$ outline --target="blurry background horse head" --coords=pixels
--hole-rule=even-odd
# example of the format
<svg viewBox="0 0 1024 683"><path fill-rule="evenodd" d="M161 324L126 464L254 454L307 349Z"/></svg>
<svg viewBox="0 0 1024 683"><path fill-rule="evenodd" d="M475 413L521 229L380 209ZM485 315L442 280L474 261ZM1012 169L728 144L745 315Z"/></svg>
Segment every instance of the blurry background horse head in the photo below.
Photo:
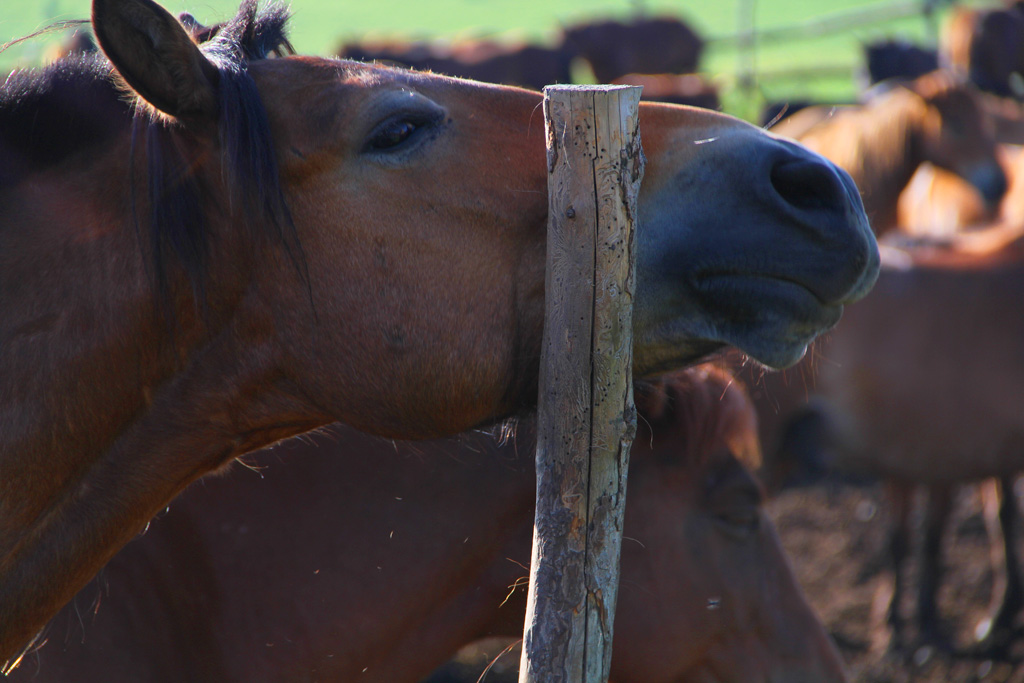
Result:
<svg viewBox="0 0 1024 683"><path fill-rule="evenodd" d="M47 629L48 642L9 677L12 683L188 680L197 682L322 680L417 683L464 645L484 636L521 637L531 542L535 488L532 420L522 422L510 440L499 446L490 434L468 434L456 440L397 444L340 426L244 458L247 464L186 491L143 535L128 545ZM702 366L638 387L639 431L631 456L621 587L616 619L613 680L624 683L676 680L745 681L768 675L774 680L837 683L845 680L836 651L798 588L763 506L762 492L750 473L760 460L754 411L742 388L720 367Z"/></svg>

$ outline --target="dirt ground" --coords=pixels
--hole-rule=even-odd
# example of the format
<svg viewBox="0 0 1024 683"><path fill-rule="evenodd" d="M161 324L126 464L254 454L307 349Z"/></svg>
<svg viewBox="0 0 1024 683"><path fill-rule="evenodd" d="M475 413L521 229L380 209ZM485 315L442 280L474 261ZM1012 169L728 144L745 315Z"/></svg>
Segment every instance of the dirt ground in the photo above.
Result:
<svg viewBox="0 0 1024 683"><path fill-rule="evenodd" d="M889 513L879 485L853 486L833 483L786 492L768 506L802 585L843 654L852 680L861 683L923 683L1024 682L1024 667L1016 650L1013 662L981 660L948 655L925 647L900 655L889 651L885 615L891 593L892 577L883 559ZM938 604L947 633L956 648L971 645L977 625L989 614L993 583L989 545L977 487L964 485L958 494L956 508L945 538L944 576ZM911 617L916 603L916 568L912 565L908 574L909 591L902 612Z"/></svg>
<svg viewBox="0 0 1024 683"><path fill-rule="evenodd" d="M799 579L826 626L833 635L847 663L851 681L858 683L1024 683L1024 659L1015 651L1016 662L982 660L948 655L926 647L900 655L889 651L884 617L891 590L891 576L883 560L888 515L880 484L853 485L832 482L785 492L768 505ZM988 614L993 584L988 541L977 488L964 486L958 495L956 509L946 536L944 574L939 608L952 643L960 648L971 643L976 625ZM492 643L485 651L471 650L430 679L430 683L476 682L483 665L501 647ZM501 658L484 679L485 683L514 683L519 650ZM911 615L916 597L915 567L911 566L904 614Z"/></svg>

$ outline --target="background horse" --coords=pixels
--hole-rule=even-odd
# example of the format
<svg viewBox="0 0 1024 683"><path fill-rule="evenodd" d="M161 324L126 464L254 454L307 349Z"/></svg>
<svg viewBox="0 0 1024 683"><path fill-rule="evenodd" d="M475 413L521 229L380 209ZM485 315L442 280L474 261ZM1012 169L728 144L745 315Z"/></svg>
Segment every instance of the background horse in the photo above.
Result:
<svg viewBox="0 0 1024 683"><path fill-rule="evenodd" d="M483 635L522 636L535 490L531 423L502 446L487 434L420 444L395 444L341 427L244 458L253 471L240 468L191 488L139 538L129 544L47 629L49 643L28 658L9 680L94 682L359 680L416 683L464 644ZM748 468L759 460L755 414L742 389L723 371L704 366L638 389L637 400L643 419L632 451L620 597L617 609L613 677L618 683L690 680L844 681L837 655L794 580Z"/></svg>
<svg viewBox="0 0 1024 683"><path fill-rule="evenodd" d="M1024 227L1024 156L1017 145L1001 145L999 149L1001 162L1008 179L1008 189L1001 201L994 207L985 202L975 188L956 176L927 164L921 166L900 196L898 206L898 220L901 232L916 235L941 236L998 225L1014 225Z"/></svg>
<svg viewBox="0 0 1024 683"><path fill-rule="evenodd" d="M492 41L463 41L450 45L439 45L427 42L412 42L388 41L347 43L338 48L337 54L340 58L371 62L376 61L398 66L431 71L447 75L500 84L517 85L540 90L546 85L572 82L570 65L574 54L562 45L551 47L528 44L503 44Z"/></svg>
<svg viewBox="0 0 1024 683"><path fill-rule="evenodd" d="M997 158L995 142L973 89L958 83L947 72L935 71L905 85L895 85L882 93L873 95L866 104L846 107L807 107L784 119L771 129L773 133L794 138L837 163L851 174L861 192L869 219L876 234L884 234L897 226L897 204L901 192L921 164L927 162L954 173L973 185L988 204L996 204L1006 191L1006 178Z"/></svg>
<svg viewBox="0 0 1024 683"><path fill-rule="evenodd" d="M956 7L952 9L949 20L944 27L942 38L942 58L949 66L965 76L980 89L1002 96L1024 99L1024 3L1010 2L1004 7L972 8Z"/></svg>
<svg viewBox="0 0 1024 683"><path fill-rule="evenodd" d="M721 104L717 87L713 82L701 75L693 73L685 74L637 74L633 73L614 79L613 84L630 85L638 85L643 87L641 98L648 101L664 102L715 109L719 108Z"/></svg>
<svg viewBox="0 0 1024 683"><path fill-rule="evenodd" d="M674 17L649 17L637 16L628 21L608 20L587 22L566 27L563 32L563 44L571 53L587 60L598 83L611 83L616 79L631 73L652 74L672 73L677 74L696 72L705 43L690 26Z"/></svg>
<svg viewBox="0 0 1024 683"><path fill-rule="evenodd" d="M1015 621L1024 603L1019 556L1014 540L1017 515L1010 482L1024 466L1024 419L1020 410L1024 365L1020 342L1024 329L1018 293L1024 288L1024 244L1019 240L987 254L963 254L954 249L919 248L894 254L889 267L884 268L872 297L850 311L818 353L820 358L813 381L763 376L758 409L768 461L823 460L840 469L882 477L888 482L894 523L889 545L896 577L889 613L895 646L904 645L900 602L904 591L902 573L909 546L908 531L912 487L926 483L930 492L919 593L917 623L922 641L946 645L937 616L936 596L941 576L941 542L954 488L960 483L1000 477L1004 497L999 515L1004 522L1005 590L979 650L1001 652L1016 632Z"/></svg>
<svg viewBox="0 0 1024 683"><path fill-rule="evenodd" d="M857 80L863 89L893 78L914 79L936 70L940 67L937 51L902 39L887 39L866 44L862 48L864 58L863 63L859 70Z"/></svg>
<svg viewBox="0 0 1024 683"><path fill-rule="evenodd" d="M183 25L151 0L94 0L92 27L105 56L62 60L42 73L20 72L7 79L0 94L0 521L0 662L11 659L78 589L187 484L244 453L336 420L379 434L416 438L455 433L531 406L535 400L543 302L547 178L540 94L351 62L305 57L263 58L287 47L282 7L259 12L249 0L210 42L197 46ZM725 344L736 344L769 365L792 364L815 335L835 323L844 305L871 287L878 255L848 177L810 153L721 114L652 105L640 116L649 163L641 200L634 338L637 375L680 367Z"/></svg>

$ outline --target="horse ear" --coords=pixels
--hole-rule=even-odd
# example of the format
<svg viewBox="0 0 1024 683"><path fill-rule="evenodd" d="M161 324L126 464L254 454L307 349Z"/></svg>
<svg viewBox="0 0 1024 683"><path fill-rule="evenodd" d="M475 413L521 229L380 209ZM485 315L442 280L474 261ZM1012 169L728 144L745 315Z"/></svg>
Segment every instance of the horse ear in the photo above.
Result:
<svg viewBox="0 0 1024 683"><path fill-rule="evenodd" d="M643 420L649 423L659 423L664 420L669 410L671 400L667 392L667 383L664 379L636 381L634 385L634 403Z"/></svg>
<svg viewBox="0 0 1024 683"><path fill-rule="evenodd" d="M177 19L152 0L92 0L92 25L100 47L129 86L141 97L161 112L183 120L213 119L218 112L217 95L218 73L216 68L199 50L186 30Z"/></svg>

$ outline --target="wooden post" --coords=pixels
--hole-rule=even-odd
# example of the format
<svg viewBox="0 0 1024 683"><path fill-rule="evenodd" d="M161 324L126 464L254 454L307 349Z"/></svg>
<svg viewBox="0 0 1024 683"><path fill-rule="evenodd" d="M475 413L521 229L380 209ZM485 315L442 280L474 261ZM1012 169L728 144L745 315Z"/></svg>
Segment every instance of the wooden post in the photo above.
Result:
<svg viewBox="0 0 1024 683"><path fill-rule="evenodd" d="M609 676L629 451L637 425L632 393L632 309L635 274L635 221L638 192L644 164L638 129L639 86L550 86L545 89L544 111L548 143L549 199L545 319L540 375L537 456L537 502L529 593L519 683L604 683Z"/></svg>

